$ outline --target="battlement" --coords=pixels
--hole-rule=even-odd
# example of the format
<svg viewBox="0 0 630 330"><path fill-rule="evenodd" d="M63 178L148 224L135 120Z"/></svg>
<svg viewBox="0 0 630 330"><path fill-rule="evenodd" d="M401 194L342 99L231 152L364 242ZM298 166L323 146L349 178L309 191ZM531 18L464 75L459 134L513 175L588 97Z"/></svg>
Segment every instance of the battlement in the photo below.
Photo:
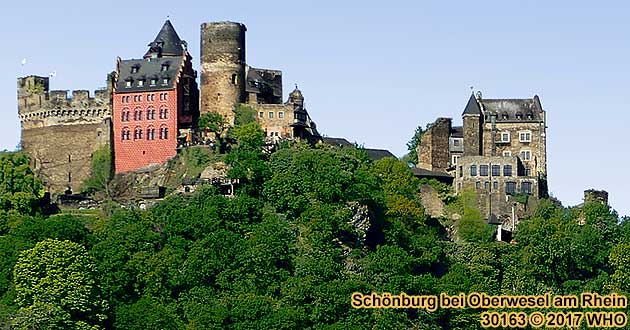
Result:
<svg viewBox="0 0 630 330"><path fill-rule="evenodd" d="M23 129L38 127L44 127L56 125L71 124L98 123L111 116L111 89L105 89L95 90L92 97L89 90L49 90L49 78L37 76L18 77L18 112Z"/></svg>

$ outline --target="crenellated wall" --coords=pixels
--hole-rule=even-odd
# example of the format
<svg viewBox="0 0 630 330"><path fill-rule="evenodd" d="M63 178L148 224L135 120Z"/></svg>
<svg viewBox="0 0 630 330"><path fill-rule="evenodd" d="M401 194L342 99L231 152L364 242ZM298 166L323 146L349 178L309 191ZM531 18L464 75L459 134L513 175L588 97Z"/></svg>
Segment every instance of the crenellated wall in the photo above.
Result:
<svg viewBox="0 0 630 330"><path fill-rule="evenodd" d="M91 163L93 152L104 146L110 146L111 132L111 89L96 90L91 96L88 90L77 90L70 92L63 90L49 90L49 77L29 76L17 79L18 97L18 112L22 129L21 138L22 149L31 157L32 166L49 191L55 194L64 193L68 188L73 192L79 192L85 179L91 175Z"/></svg>

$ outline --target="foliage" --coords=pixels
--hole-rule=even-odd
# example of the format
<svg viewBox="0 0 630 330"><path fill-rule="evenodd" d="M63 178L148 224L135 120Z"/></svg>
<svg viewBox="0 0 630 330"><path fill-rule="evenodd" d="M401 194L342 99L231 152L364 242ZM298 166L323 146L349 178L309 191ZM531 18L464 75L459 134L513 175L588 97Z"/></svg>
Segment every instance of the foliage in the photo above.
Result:
<svg viewBox="0 0 630 330"><path fill-rule="evenodd" d="M39 212L39 200L43 194L43 186L29 167L29 159L25 154L18 152L0 152L0 210L8 211L11 210L21 214L34 214Z"/></svg>
<svg viewBox="0 0 630 330"><path fill-rule="evenodd" d="M475 191L471 190L465 190L460 193L459 199L461 207L461 219L458 220L456 224L459 238L463 239L464 241L481 243L486 242L491 242L493 239L495 228L491 227L492 225L487 224L477 207L477 195Z"/></svg>
<svg viewBox="0 0 630 330"><path fill-rule="evenodd" d="M108 197L111 197L111 193L109 187L109 183L113 176L114 172L111 148L109 145L104 145L95 151L92 156L91 167L91 175L83 183L83 191L93 192L96 191L104 191Z"/></svg>
<svg viewBox="0 0 630 330"><path fill-rule="evenodd" d="M60 323L76 323L77 327L88 328L87 324L96 325L106 317L102 312L105 306L105 302L101 300L95 280L95 266L93 261L82 246L73 242L47 239L36 244L34 248L21 253L14 269L14 278L16 294L16 303L21 309L17 312L18 316L35 314L49 319L44 324L56 325Z"/></svg>
<svg viewBox="0 0 630 330"><path fill-rule="evenodd" d="M218 134L222 132L226 123L225 124L225 119L221 114L214 112L208 112L200 115L198 122L198 127L201 129L207 130L216 134Z"/></svg>
<svg viewBox="0 0 630 330"><path fill-rule="evenodd" d="M257 122L256 117L256 110L250 106L245 104L241 103L235 106L235 120L234 124L236 127L252 123Z"/></svg>
<svg viewBox="0 0 630 330"><path fill-rule="evenodd" d="M413 135L406 145L409 151L406 157L409 163L415 165L417 164L418 160L417 148L421 142L421 140L424 130L421 126L417 126L415 130Z"/></svg>
<svg viewBox="0 0 630 330"><path fill-rule="evenodd" d="M476 193L468 190L453 198L450 187L433 180L417 180L405 162L390 158L371 163L364 150L353 147L339 148L322 145L314 148L305 143L287 143L272 154L263 153L264 135L256 121L241 122L231 131L235 144L228 155L217 155L204 148L186 148L169 168L179 178L198 175L208 164L224 156L231 167L230 176L241 180L236 196L225 197L213 186L199 188L194 194L171 195L145 211L106 203L98 217L84 212L47 216L28 208L38 206L11 200L41 196L41 188L21 154L1 155L0 191L6 196L0 215L0 327L20 329L339 329L480 329L478 309L453 310L355 309L350 306L350 294L378 292L421 294L484 292L490 294L527 294L629 291L630 225L604 204L593 202L569 209L549 200L541 200L532 217L520 221L512 244L494 241L494 228L486 223L478 207ZM421 183L432 185L447 202L448 210L461 218L453 223L456 235L451 241L440 223L426 216L417 192Z"/></svg>

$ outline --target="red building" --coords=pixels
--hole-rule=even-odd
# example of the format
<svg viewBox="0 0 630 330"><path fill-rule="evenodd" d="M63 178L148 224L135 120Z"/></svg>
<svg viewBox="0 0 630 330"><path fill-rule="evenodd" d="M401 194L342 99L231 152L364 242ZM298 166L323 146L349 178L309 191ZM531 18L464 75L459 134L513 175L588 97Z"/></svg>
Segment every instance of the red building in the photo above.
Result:
<svg viewBox="0 0 630 330"><path fill-rule="evenodd" d="M193 126L197 121L199 115L198 102L198 88L195 80L197 73L192 67L192 58L188 52L186 42L180 39L169 20L167 20L155 40L149 44L149 49L142 59L118 60L116 74L116 82L113 94L113 110L112 117L115 173L120 173L138 169L156 163L163 163L176 155L178 148L191 138Z"/></svg>

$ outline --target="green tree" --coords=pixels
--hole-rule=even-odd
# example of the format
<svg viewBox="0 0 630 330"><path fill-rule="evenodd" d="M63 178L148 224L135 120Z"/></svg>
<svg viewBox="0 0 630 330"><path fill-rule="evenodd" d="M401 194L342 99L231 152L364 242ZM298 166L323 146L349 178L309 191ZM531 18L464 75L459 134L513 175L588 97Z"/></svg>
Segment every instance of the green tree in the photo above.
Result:
<svg viewBox="0 0 630 330"><path fill-rule="evenodd" d="M111 148L109 144L102 146L93 153L91 163L91 175L83 183L83 191L92 192L99 191L103 191L107 197L111 197L111 190L109 185L114 173Z"/></svg>
<svg viewBox="0 0 630 330"><path fill-rule="evenodd" d="M43 194L43 186L29 167L29 158L24 154L20 152L0 152L0 210L11 210L23 214L33 214L39 212L39 200Z"/></svg>
<svg viewBox="0 0 630 330"><path fill-rule="evenodd" d="M83 246L73 242L47 239L36 244L34 248L22 252L15 266L13 275L16 293L16 303L20 308L18 315L28 313L29 309L41 315L43 309L54 311L43 315L51 314L50 322L55 323L62 314L70 318L66 321L81 324L100 325L106 316L102 313L106 304L101 298L95 280L95 264Z"/></svg>
<svg viewBox="0 0 630 330"><path fill-rule="evenodd" d="M404 159L407 163L415 165L417 164L418 160L417 148L421 141L421 138L424 132L422 126L417 126L412 137L407 143L406 145L409 151L407 155L405 155Z"/></svg>

